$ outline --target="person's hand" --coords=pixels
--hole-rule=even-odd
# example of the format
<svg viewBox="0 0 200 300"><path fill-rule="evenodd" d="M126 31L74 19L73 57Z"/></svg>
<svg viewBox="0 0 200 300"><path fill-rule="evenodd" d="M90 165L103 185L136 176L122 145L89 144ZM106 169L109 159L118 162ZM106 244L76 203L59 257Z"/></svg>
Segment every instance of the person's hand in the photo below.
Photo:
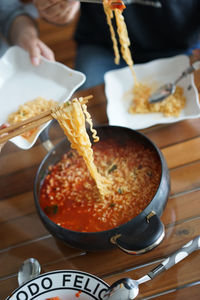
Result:
<svg viewBox="0 0 200 300"><path fill-rule="evenodd" d="M61 25L69 23L75 16L78 11L80 7L80 5L79 1L53 0L34 0L34 3L41 17L50 22L56 24Z"/></svg>
<svg viewBox="0 0 200 300"><path fill-rule="evenodd" d="M190 58L191 59L191 63L196 62L194 61L200 60L200 49L194 49L192 52L192 54Z"/></svg>
<svg viewBox="0 0 200 300"><path fill-rule="evenodd" d="M12 44L18 45L28 51L32 64L36 66L40 64L41 56L42 56L51 61L54 61L55 59L53 51L44 43L39 39L38 35L38 31L35 23L32 19L25 15L21 15L16 18L13 23L10 30L10 40Z"/></svg>
<svg viewBox="0 0 200 300"><path fill-rule="evenodd" d="M36 36L33 36L31 39L29 33L25 31L20 34L17 44L29 52L30 59L33 65L37 66L40 64L41 56L42 56L51 61L54 61L55 59L53 51L44 43Z"/></svg>

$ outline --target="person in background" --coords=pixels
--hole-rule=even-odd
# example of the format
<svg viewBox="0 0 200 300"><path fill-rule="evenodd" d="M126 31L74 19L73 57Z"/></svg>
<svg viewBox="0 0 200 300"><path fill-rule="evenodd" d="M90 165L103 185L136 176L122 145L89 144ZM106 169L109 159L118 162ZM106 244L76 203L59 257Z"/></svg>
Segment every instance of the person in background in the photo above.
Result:
<svg viewBox="0 0 200 300"><path fill-rule="evenodd" d="M45 44L39 39L39 34L36 22L33 15L30 14L26 8L27 7L17 0L0 0L0 38L1 36L0 45L0 56L3 55L10 45L17 45L23 48L28 51L32 64L36 66L40 64L40 57L43 56L51 61L55 60L53 51Z"/></svg>
<svg viewBox="0 0 200 300"><path fill-rule="evenodd" d="M123 14L127 27L131 44L131 51L134 63L144 63L155 59L168 57L180 54L191 54L193 49L200 49L200 21L199 17L200 5L200 0L191 0L167 1L163 0L157 1L155 0L150 2L161 3L161 8L137 3L127 4ZM112 47L112 42L103 7L101 4L85 3L79 3L79 1L68 0L34 0L35 5L41 15L45 20L58 25L69 23L76 15L79 11L80 15L75 34L75 39L77 43L77 53L75 65L76 69L86 74L87 79L84 88L103 83L105 72L112 69L120 68L126 66L125 62L121 58L121 62L118 66L114 64L114 55ZM149 1L144 0L143 3L148 3Z"/></svg>

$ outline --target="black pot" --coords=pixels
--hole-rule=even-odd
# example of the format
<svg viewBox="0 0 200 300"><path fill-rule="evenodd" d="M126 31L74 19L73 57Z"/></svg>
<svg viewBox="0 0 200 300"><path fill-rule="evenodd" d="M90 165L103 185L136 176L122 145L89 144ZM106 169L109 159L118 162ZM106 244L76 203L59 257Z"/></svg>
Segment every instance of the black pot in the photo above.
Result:
<svg viewBox="0 0 200 300"><path fill-rule="evenodd" d="M160 243L163 239L165 234L164 227L160 219L169 195L170 187L169 171L165 160L161 152L155 144L144 135L136 131L124 127L110 126L96 127L96 129L101 140L111 137L118 139L122 139L129 138L138 139L148 147L155 150L161 165L161 177L159 186L155 195L149 204L140 214L121 226L106 231L90 233L72 231L59 226L50 220L40 207L39 200L40 189L49 166L57 163L61 159L63 154L70 148L69 142L65 139L55 146L46 156L40 165L35 179L34 188L34 198L37 211L44 225L51 234L67 243L69 245L73 247L90 251L104 250L113 248L117 246L124 251L133 254L137 254L144 253L152 249Z"/></svg>

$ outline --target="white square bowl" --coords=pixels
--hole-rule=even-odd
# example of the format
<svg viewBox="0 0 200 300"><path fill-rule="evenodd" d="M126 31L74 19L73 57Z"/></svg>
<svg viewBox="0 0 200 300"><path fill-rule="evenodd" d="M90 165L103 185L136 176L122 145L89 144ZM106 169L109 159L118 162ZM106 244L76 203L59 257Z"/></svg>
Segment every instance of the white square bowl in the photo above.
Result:
<svg viewBox="0 0 200 300"><path fill-rule="evenodd" d="M133 76L129 67L126 67L118 70L113 70L106 73L104 78L105 82L105 90L108 104L107 105L107 113L110 125L115 125L127 127L137 130L146 128L158 124L163 124L177 122L185 119L198 118L200 115L200 109L198 92L193 79L193 74L188 75L177 84L182 87L184 91L184 95L186 98L186 105L178 117L166 117L161 113L131 114L128 112L133 96L131 91L133 88L134 83ZM178 55L170 58L158 59L147 63L134 65L134 69L138 80L145 83L163 85L161 84L172 82L178 78L181 74L190 64L188 56L184 55Z"/></svg>
<svg viewBox="0 0 200 300"><path fill-rule="evenodd" d="M17 111L20 105L32 100L38 97L42 97L48 100L52 99L61 103L69 100L73 93L85 82L85 75L82 73L74 70L58 62L52 62L42 57L40 65L36 67L32 65L28 53L18 46L14 46L9 49L0 60L0 102L1 106L0 115L0 124L6 122L8 115L13 112ZM33 146L42 130L48 125L49 122L38 128L37 132L31 136L30 140L24 139L21 135L9 140L17 146L25 150L30 148Z"/></svg>

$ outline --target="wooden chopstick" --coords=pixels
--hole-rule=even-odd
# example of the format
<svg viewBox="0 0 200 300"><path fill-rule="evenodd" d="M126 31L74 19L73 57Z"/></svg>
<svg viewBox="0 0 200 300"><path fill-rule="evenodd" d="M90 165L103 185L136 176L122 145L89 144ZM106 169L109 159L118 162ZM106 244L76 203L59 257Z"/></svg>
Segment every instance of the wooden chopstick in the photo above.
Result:
<svg viewBox="0 0 200 300"><path fill-rule="evenodd" d="M153 0L155 1L147 0L123 0L123 1L125 5L130 4L138 4L147 6L151 6L157 8L161 8L162 6L161 2L157 0L158 1ZM76 0L80 2L90 3L103 4L103 0Z"/></svg>
<svg viewBox="0 0 200 300"><path fill-rule="evenodd" d="M50 115L48 115L46 116L41 118L35 121L33 120L32 119L32 123L21 124L24 122L17 123L21 126L20 127L16 127L13 125L12 125L6 128L9 129L9 133L5 132L5 128L1 130L0 131L0 144L4 143L14 137L22 134L45 123L53 119L54 118ZM1 132L4 131L3 133ZM27 120L29 120L28 118Z"/></svg>
<svg viewBox="0 0 200 300"><path fill-rule="evenodd" d="M7 127L0 130L0 144L3 143L4 143L14 137L22 134L25 132L37 127L53 119L52 114L51 116L52 110L48 110L46 111L33 117L27 119L23 121L12 125ZM88 102L88 100L92 98L94 96L90 95L86 97L82 97L78 98L81 99L81 103L84 104ZM65 103L69 103L71 101L69 101ZM58 108L60 107L59 105Z"/></svg>
<svg viewBox="0 0 200 300"><path fill-rule="evenodd" d="M47 116L51 114L51 110L47 110L49 111L46 111L40 114L33 117L27 119L18 123L16 123L7 127L4 128L0 130L0 134L7 133L8 133L20 127L24 127L23 126L32 122L34 122Z"/></svg>

